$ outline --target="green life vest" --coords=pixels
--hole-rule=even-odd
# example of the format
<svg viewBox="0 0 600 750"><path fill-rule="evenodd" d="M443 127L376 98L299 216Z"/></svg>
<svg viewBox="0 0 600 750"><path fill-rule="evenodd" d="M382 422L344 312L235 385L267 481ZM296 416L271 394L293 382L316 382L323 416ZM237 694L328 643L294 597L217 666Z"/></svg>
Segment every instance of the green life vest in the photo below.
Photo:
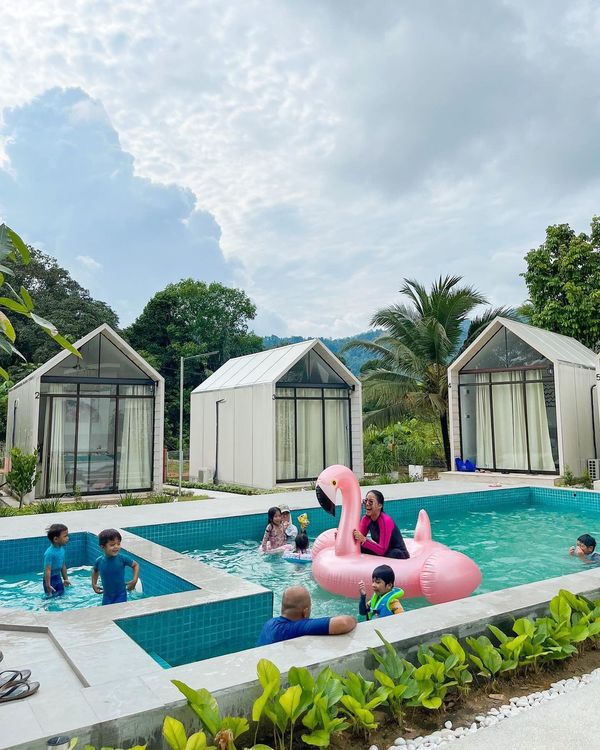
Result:
<svg viewBox="0 0 600 750"><path fill-rule="evenodd" d="M368 620L388 615L392 613L392 610L390 605L392 601L401 599L404 595L404 591L399 588L393 588L380 597L374 593L369 603L369 609L367 615Z"/></svg>

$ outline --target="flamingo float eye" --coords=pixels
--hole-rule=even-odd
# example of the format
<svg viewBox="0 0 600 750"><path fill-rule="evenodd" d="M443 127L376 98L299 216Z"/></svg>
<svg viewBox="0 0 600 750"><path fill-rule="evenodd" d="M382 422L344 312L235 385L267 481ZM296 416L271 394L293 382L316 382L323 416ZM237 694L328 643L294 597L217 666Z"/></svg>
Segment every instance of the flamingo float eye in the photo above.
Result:
<svg viewBox="0 0 600 750"><path fill-rule="evenodd" d="M335 487L337 484L337 480L333 479L332 481L332 485Z"/></svg>

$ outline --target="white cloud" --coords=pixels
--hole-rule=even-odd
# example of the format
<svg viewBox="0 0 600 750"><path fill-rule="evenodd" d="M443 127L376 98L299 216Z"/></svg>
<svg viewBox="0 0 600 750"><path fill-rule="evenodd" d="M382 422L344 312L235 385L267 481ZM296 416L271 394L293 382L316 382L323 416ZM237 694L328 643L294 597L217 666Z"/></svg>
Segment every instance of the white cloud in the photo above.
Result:
<svg viewBox="0 0 600 750"><path fill-rule="evenodd" d="M97 261L93 258L89 256L81 255L76 256L76 260L87 269L90 271L99 271L103 268L102 264Z"/></svg>
<svg viewBox="0 0 600 750"><path fill-rule="evenodd" d="M365 326L374 309L394 301L403 276L415 276L426 282L441 274L460 272L498 304L516 304L527 295L521 279L524 251L543 240L545 225L565 221L584 231L596 208L600 180L599 109L596 96L600 56L600 8L590 0L508 0L402 3L392 0L314 3L249 0L245 3L199 0L167 6L158 0L94 4L79 0L67 5L55 0L31 0L24 7L2 5L0 23L12 33L5 35L0 73L0 107L14 107L54 86L79 86L92 97L70 112L74 127L107 117L119 136L101 143L103 154L132 154L133 161L116 157L114 167L162 184L187 187L202 210L213 217L214 243L237 268L236 277L265 312L260 322L286 320L289 333L349 334ZM140 299L161 286L164 273L158 267L138 281ZM124 295L108 283L113 268L99 241L92 253L104 266L107 294ZM91 157L84 166L92 176L97 165ZM53 234L61 251L59 226ZM190 266L190 272L201 275L202 267Z"/></svg>

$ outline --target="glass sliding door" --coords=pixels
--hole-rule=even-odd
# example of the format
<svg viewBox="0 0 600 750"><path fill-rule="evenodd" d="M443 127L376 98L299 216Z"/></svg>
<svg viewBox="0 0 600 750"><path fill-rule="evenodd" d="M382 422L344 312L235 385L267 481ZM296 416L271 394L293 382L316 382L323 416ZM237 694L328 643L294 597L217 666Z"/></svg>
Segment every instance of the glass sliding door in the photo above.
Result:
<svg viewBox="0 0 600 750"><path fill-rule="evenodd" d="M558 448L554 377L552 369L539 367L526 370L514 370L479 372L461 372L459 378L461 451L463 460L469 458L478 468L492 470L537 473L556 473L558 469Z"/></svg>
<svg viewBox="0 0 600 750"><path fill-rule="evenodd" d="M523 372L510 372L506 373L492 373L493 432L496 462L496 468L500 470L511 470L524 471L528 470L528 454L524 383Z"/></svg>
<svg viewBox="0 0 600 750"><path fill-rule="evenodd" d="M119 398L119 410L117 446L117 486L120 491L133 489L148 488L152 487L152 446L153 424L153 400L146 398ZM144 386L122 386L119 391L127 389L126 395L135 396L141 396Z"/></svg>
<svg viewBox="0 0 600 750"><path fill-rule="evenodd" d="M294 387L276 387L275 427L276 439L276 478L278 482L310 480L315 479L326 466L338 463L351 467L350 412L349 389L337 387Z"/></svg>
<svg viewBox="0 0 600 750"><path fill-rule="evenodd" d="M76 471L75 484L82 494L110 492L115 491L114 465L115 451L115 428L116 398L106 398L83 396L79 400L79 410L77 440Z"/></svg>
<svg viewBox="0 0 600 750"><path fill-rule="evenodd" d="M347 395L336 388L334 392L326 391L324 403L325 417L325 466L336 464L350 466L349 412Z"/></svg>
<svg viewBox="0 0 600 750"><path fill-rule="evenodd" d="M276 480L281 481L291 481L295 479L296 473L295 448L295 411L294 388L277 389L277 393L281 395L276 401L275 407L276 421Z"/></svg>
<svg viewBox="0 0 600 750"><path fill-rule="evenodd" d="M297 474L300 479L317 477L324 467L323 460L324 444L323 411L321 396L321 389L298 388L297 393L296 410L297 458Z"/></svg>
<svg viewBox="0 0 600 750"><path fill-rule="evenodd" d="M151 489L153 474L154 402L154 384L124 385L105 383L62 383L41 381L40 427L38 437L41 472L39 495L54 496L78 491L84 494L98 494L122 491Z"/></svg>

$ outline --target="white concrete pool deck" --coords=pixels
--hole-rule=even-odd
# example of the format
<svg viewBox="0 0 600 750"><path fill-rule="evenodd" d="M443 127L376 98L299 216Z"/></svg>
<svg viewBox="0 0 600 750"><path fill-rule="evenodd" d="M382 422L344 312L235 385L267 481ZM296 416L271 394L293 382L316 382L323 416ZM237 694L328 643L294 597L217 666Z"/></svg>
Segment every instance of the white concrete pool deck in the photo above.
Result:
<svg viewBox="0 0 600 750"><path fill-rule="evenodd" d="M124 604L61 613L31 612L0 608L0 649L5 654L0 669L30 669L41 685L39 693L23 701L0 705L0 749L32 750L42 748L43 740L58 733L80 736L80 745L102 739L102 745L116 744L124 737L144 738L150 719L181 708L181 697L170 681L175 678L219 693L234 711L242 696L254 691L256 661L269 657L283 672L295 665L339 664L342 669L358 669L364 664L366 648L380 644L374 631L377 626L390 641L420 642L434 639L451 628L464 635L474 632L480 624L511 610L532 611L563 587L575 592L600 590L600 570L590 570L572 575L405 613L402 617L374 623L362 623L348 636L303 639L241 652L164 670L113 622L116 618L155 611L157 597ZM107 526L124 527L186 521L264 512L271 505L287 503L293 510L318 506L313 490L253 496L220 495L208 500L70 512L65 518L71 532L99 530ZM552 743L556 717L562 717L562 731L571 742L593 727L580 719L587 706L597 706L600 686L592 685L452 744L467 748L529 748L534 740L542 748L563 747L567 742ZM261 589L157 545L124 536L125 548L202 586L202 590L159 597L164 605L176 607L221 596L225 578L229 596L240 596ZM387 499L400 499L457 493L475 489L470 482L464 486L455 480L380 486ZM59 520L59 514L0 518L0 540L41 536L48 525Z"/></svg>

